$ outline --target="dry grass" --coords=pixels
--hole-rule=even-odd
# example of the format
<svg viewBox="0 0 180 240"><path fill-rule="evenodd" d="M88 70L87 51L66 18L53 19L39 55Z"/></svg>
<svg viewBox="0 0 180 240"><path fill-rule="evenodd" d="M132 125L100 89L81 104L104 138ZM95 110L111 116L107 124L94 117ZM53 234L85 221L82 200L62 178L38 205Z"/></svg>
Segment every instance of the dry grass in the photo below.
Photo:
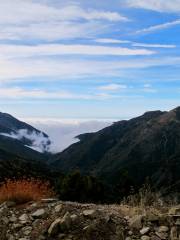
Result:
<svg viewBox="0 0 180 240"><path fill-rule="evenodd" d="M134 207L138 207L142 208L149 207L162 207L164 204L163 199L162 201L160 193L155 192L152 190L150 185L145 183L140 190L136 193L135 194L132 189L132 193L126 198L124 198L123 202L122 200L122 204L127 205Z"/></svg>
<svg viewBox="0 0 180 240"><path fill-rule="evenodd" d="M44 182L40 180L32 179L22 179L20 180L7 180L0 188L0 203L7 201L13 201L19 204L25 203L31 201L37 201L42 199L43 198L47 198L52 197L55 195L48 182Z"/></svg>

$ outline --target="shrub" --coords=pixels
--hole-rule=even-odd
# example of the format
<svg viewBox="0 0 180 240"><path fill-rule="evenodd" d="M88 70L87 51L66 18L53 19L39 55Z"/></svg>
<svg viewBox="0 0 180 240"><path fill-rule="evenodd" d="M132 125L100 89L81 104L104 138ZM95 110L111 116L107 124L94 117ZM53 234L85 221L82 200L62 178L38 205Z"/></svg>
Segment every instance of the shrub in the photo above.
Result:
<svg viewBox="0 0 180 240"><path fill-rule="evenodd" d="M40 180L31 178L32 179L24 179L26 178L19 180L7 180L1 185L0 190L0 203L4 202L5 201L13 201L19 204L25 203L31 201L37 201L43 198L47 198L52 197L55 195L53 191L50 186L49 182L45 182Z"/></svg>
<svg viewBox="0 0 180 240"><path fill-rule="evenodd" d="M57 182L56 187L57 191L59 195L62 200L69 201L86 202L102 202L104 199L104 188L102 184L95 178L91 176L87 176L83 175L77 170L74 171L66 175Z"/></svg>

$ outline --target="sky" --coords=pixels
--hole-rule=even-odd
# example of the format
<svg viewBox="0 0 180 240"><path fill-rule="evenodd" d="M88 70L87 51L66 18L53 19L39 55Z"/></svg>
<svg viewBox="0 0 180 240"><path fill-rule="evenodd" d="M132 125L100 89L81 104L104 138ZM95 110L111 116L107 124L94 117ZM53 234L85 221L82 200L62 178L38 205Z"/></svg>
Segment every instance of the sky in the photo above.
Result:
<svg viewBox="0 0 180 240"><path fill-rule="evenodd" d="M121 119L136 116L148 110L161 109L170 109L179 105L180 85L179 79L180 67L179 45L180 27L180 0L97 0L19 0L0 0L0 111L8 112L18 117L27 118L100 119Z"/></svg>
<svg viewBox="0 0 180 240"><path fill-rule="evenodd" d="M150 110L169 110L179 105L180 87L180 48L179 44L180 36L180 0L90 0L0 0L0 111L9 113L21 119L56 119L57 123L61 119L78 119L103 121L102 126L104 126L104 119L115 120L132 118Z"/></svg>

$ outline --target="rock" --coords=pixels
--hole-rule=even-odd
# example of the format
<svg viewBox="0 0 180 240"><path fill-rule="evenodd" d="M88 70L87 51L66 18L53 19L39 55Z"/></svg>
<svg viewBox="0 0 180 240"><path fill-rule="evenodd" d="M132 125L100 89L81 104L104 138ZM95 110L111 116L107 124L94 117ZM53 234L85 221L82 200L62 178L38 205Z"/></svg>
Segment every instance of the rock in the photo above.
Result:
<svg viewBox="0 0 180 240"><path fill-rule="evenodd" d="M43 209L39 209L37 210L33 213L32 214L31 216L34 218L40 218L44 217L45 213L45 210Z"/></svg>
<svg viewBox="0 0 180 240"><path fill-rule="evenodd" d="M16 222L17 221L17 217L15 216L11 216L9 219L10 222Z"/></svg>
<svg viewBox="0 0 180 240"><path fill-rule="evenodd" d="M26 237L24 238L20 238L17 240L30 240L30 239Z"/></svg>
<svg viewBox="0 0 180 240"><path fill-rule="evenodd" d="M37 206L38 204L37 203L33 203L29 206L32 208L38 207Z"/></svg>
<svg viewBox="0 0 180 240"><path fill-rule="evenodd" d="M143 236L144 235L146 234L150 231L150 227L145 227L141 229L140 232Z"/></svg>
<svg viewBox="0 0 180 240"><path fill-rule="evenodd" d="M1 220L6 224L7 224L11 221L6 217L3 217Z"/></svg>
<svg viewBox="0 0 180 240"><path fill-rule="evenodd" d="M77 222L78 218L79 217L75 214L71 215L70 217L73 223Z"/></svg>
<svg viewBox="0 0 180 240"><path fill-rule="evenodd" d="M167 215L167 207L160 209L147 208L146 214L139 214L141 210L135 210L128 212L123 212L123 205L121 210L119 206L109 205L103 205L83 204L68 202L50 202L33 202L13 208L8 208L5 203L0 207L4 209L4 211L0 213L0 239L15 240L28 240L32 239L37 240L44 240L48 239L59 240L77 240L81 239L88 240L94 239L98 240L102 239L117 240L177 240L179 239L180 221L180 217ZM124 218L128 213L130 217ZM147 221L148 217L151 221Z"/></svg>
<svg viewBox="0 0 180 240"><path fill-rule="evenodd" d="M83 214L85 217L94 218L96 217L96 212L97 214L96 210L92 209L88 210L84 210L83 213Z"/></svg>
<svg viewBox="0 0 180 240"><path fill-rule="evenodd" d="M23 225L19 223L14 223L12 226L13 229L17 230L21 229Z"/></svg>
<svg viewBox="0 0 180 240"><path fill-rule="evenodd" d="M55 207L55 212L58 213L62 210L63 206L64 205L60 204L56 206Z"/></svg>
<svg viewBox="0 0 180 240"><path fill-rule="evenodd" d="M116 235L118 240L124 240L125 238L124 234L124 230L121 225L121 227L119 226L117 226L116 231ZM98 229L98 226L97 227Z"/></svg>
<svg viewBox="0 0 180 240"><path fill-rule="evenodd" d="M55 198L48 198L46 199L41 199L42 202L46 203L50 203L57 202L59 200Z"/></svg>
<svg viewBox="0 0 180 240"><path fill-rule="evenodd" d="M154 235L152 237L151 235L151 240L160 240L160 238L158 236Z"/></svg>
<svg viewBox="0 0 180 240"><path fill-rule="evenodd" d="M168 235L169 228L166 226L160 226L156 232L156 235L161 239L167 239Z"/></svg>
<svg viewBox="0 0 180 240"><path fill-rule="evenodd" d="M62 219L60 223L60 228L62 232L66 231L70 229L71 223L72 221L70 217L70 213L68 212L67 212Z"/></svg>
<svg viewBox="0 0 180 240"><path fill-rule="evenodd" d="M176 225L180 226L180 218L178 218L175 223L175 225Z"/></svg>
<svg viewBox="0 0 180 240"><path fill-rule="evenodd" d="M169 230L170 229L166 226L161 226L158 228L158 232L168 232Z"/></svg>
<svg viewBox="0 0 180 240"><path fill-rule="evenodd" d="M16 206L16 203L13 201L7 201L6 204L7 207L10 208Z"/></svg>
<svg viewBox="0 0 180 240"><path fill-rule="evenodd" d="M8 240L15 240L14 236L13 235L9 235L8 238Z"/></svg>
<svg viewBox="0 0 180 240"><path fill-rule="evenodd" d="M83 230L86 234L91 235L91 233L95 231L95 225L93 224L91 224L83 228Z"/></svg>
<svg viewBox="0 0 180 240"><path fill-rule="evenodd" d="M176 216L180 216L180 206L175 206L177 207L172 207L169 211L169 215Z"/></svg>
<svg viewBox="0 0 180 240"><path fill-rule="evenodd" d="M143 236L141 236L141 240L150 240L150 237L145 235Z"/></svg>
<svg viewBox="0 0 180 240"><path fill-rule="evenodd" d="M143 216L141 215L137 215L135 216L129 220L129 227L132 228L137 229L141 229L142 227L142 222Z"/></svg>
<svg viewBox="0 0 180 240"><path fill-rule="evenodd" d="M29 222L29 216L25 213L26 214L22 214L19 218L20 222L23 224L25 224Z"/></svg>
<svg viewBox="0 0 180 240"><path fill-rule="evenodd" d="M178 234L177 227L173 226L171 229L170 234L170 238L171 240L175 240L178 239Z"/></svg>
<svg viewBox="0 0 180 240"><path fill-rule="evenodd" d="M58 234L60 228L60 224L62 220L63 219L59 218L55 220L50 226L48 230L49 237L50 236L54 236Z"/></svg>
<svg viewBox="0 0 180 240"><path fill-rule="evenodd" d="M54 236L58 234L59 232L63 232L68 230L69 229L71 224L71 220L69 212L67 212L64 216L63 218L59 218L54 221L50 226L48 230L49 237L50 236Z"/></svg>
<svg viewBox="0 0 180 240"><path fill-rule="evenodd" d="M168 238L168 236L167 232L156 232L156 234L160 239L164 240Z"/></svg>
<svg viewBox="0 0 180 240"><path fill-rule="evenodd" d="M59 240L64 239L65 239L66 235L67 234L59 234L58 237Z"/></svg>
<svg viewBox="0 0 180 240"><path fill-rule="evenodd" d="M31 226L27 226L27 227L22 228L22 230L25 236L26 234L26 236L30 235L31 231L32 231L32 227Z"/></svg>
<svg viewBox="0 0 180 240"><path fill-rule="evenodd" d="M156 215L151 213L152 214L148 214L146 218L147 221L152 222L158 222L159 220L159 216Z"/></svg>
<svg viewBox="0 0 180 240"><path fill-rule="evenodd" d="M37 240L46 240L46 237L42 235L40 235Z"/></svg>

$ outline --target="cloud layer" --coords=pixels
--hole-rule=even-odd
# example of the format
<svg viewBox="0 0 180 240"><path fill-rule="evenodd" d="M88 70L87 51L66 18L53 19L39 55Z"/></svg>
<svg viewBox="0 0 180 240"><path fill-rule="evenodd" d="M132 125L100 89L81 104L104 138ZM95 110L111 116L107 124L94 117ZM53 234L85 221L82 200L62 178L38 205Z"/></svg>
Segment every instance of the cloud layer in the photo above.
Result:
<svg viewBox="0 0 180 240"><path fill-rule="evenodd" d="M53 153L62 151L63 150L72 144L79 141L77 140L79 139L75 138L75 137L81 134L89 132L95 132L102 129L103 128L112 124L113 123L109 120L100 120L102 121L88 120L59 120L53 119L55 120L44 120L44 122L41 118L40 120L34 119L35 120L31 119L30 120L26 119L29 123L40 129L48 134L52 143L50 147L50 151L54 152Z"/></svg>

